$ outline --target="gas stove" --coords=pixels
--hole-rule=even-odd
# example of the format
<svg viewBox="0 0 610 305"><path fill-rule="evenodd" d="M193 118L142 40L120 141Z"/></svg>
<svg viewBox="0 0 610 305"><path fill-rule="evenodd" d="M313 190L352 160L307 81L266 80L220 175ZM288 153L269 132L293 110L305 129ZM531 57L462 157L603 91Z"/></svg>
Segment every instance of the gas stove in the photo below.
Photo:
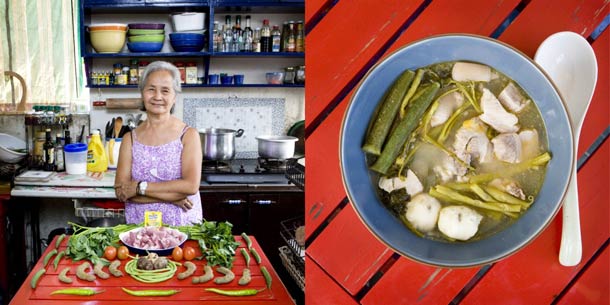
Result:
<svg viewBox="0 0 610 305"><path fill-rule="evenodd" d="M269 184L288 185L289 182L285 175L286 167L286 160L281 160L258 158L260 159L238 159L227 161L216 161L204 160L202 166L202 181L211 184Z"/></svg>

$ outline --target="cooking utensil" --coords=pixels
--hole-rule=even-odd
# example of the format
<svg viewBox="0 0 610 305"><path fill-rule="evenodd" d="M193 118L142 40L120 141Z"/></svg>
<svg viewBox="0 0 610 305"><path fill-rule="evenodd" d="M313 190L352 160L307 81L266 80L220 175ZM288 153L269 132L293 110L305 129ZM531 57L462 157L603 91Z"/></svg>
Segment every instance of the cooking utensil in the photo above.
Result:
<svg viewBox="0 0 610 305"><path fill-rule="evenodd" d="M114 129L113 138L118 138L123 125L122 121L123 123L122 116L121 118L120 116L116 118L114 124Z"/></svg>
<svg viewBox="0 0 610 305"><path fill-rule="evenodd" d="M206 160L213 160L220 161L233 159L235 155L235 138L243 136L244 130L242 129L234 130L230 129L214 128L199 129L202 148L203 158Z"/></svg>
<svg viewBox="0 0 610 305"><path fill-rule="evenodd" d="M304 156L305 152L305 121L301 120L292 125L287 134L289 136L297 137L299 139L298 140L295 144L295 157L300 157Z"/></svg>
<svg viewBox="0 0 610 305"><path fill-rule="evenodd" d="M291 136L284 136L265 135L261 136L257 136L256 138L258 142L258 152L259 156L263 158L276 159L280 159L282 160L290 158L294 156L295 146L295 142L297 142L298 138Z"/></svg>
<svg viewBox="0 0 610 305"><path fill-rule="evenodd" d="M533 61L519 51L499 41L482 36L453 34L429 37L404 46L375 65L358 85L345 113L340 133L340 162L343 181L351 204L365 225L378 239L398 253L413 260L430 265L448 267L464 267L488 264L512 255L534 240L548 225L558 212L567 186L574 153L573 139L567 112L562 104L561 97L551 81ZM548 163L543 184L534 203L516 222L498 232L476 241L461 243L441 242L419 237L411 231L382 204L377 189L378 176L369 171L364 153L361 148L370 119L377 107L377 101L381 100L392 83L405 69L415 69L432 64L455 60L477 62L488 65L516 81L523 90L528 93L538 107L547 130L548 149L552 154L552 161Z"/></svg>
<svg viewBox="0 0 610 305"><path fill-rule="evenodd" d="M572 129L574 136L574 148L577 153L580 131L596 85L598 68L595 54L589 43L579 34L568 31L556 33L550 36L541 44L536 53L535 60L549 75L562 95L572 123ZM565 266L574 266L580 262L582 255L582 246L578 205L577 164L578 155L575 154L571 178L563 205L563 217L562 234L559 258L560 263Z"/></svg>
<svg viewBox="0 0 610 305"><path fill-rule="evenodd" d="M77 142L82 143L83 143L83 139L85 130L85 125L82 125L81 130L81 132L78 138Z"/></svg>

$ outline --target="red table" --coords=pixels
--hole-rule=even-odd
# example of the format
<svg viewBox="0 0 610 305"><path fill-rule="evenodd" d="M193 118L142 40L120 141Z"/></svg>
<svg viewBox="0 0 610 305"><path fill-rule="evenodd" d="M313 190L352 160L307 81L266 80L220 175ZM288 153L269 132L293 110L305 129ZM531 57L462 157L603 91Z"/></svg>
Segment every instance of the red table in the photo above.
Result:
<svg viewBox="0 0 610 305"><path fill-rule="evenodd" d="M610 31L608 27L599 34L591 35L604 19L609 19L609 1L553 0L502 0L494 1L416 0L359 1L306 0L307 29L306 148L308 160L306 194L306 227L307 233L306 304L501 304L609 304L609 184L610 141L606 140L610 129L609 62ZM536 240L513 256L493 264L477 268L455 269L437 268L420 264L400 256L377 240L360 221L348 200L341 179L338 150L340 128L345 110L357 84L370 67L398 48L412 41L432 35L447 33L469 33L493 37L512 45L533 58L538 45L552 33L568 30L579 33L591 42L597 57L599 72L596 90L582 129L578 151L582 165L578 171L583 248L582 262L574 267L562 267L558 261L562 221L560 214Z"/></svg>
<svg viewBox="0 0 610 305"><path fill-rule="evenodd" d="M124 270L127 260L123 260L120 269L125 273L123 277L116 278L111 275L109 279L97 279L93 282L89 282L78 279L74 276L75 269L81 262L74 262L69 259L61 259L56 272L53 267L53 257L46 267L47 271L40 279L35 290L30 287L30 281L34 274L42 265L43 259L53 246L48 247L10 303L11 305L24 304L69 305L74 304L132 304L163 305L178 302L182 305L209 304L275 304L280 305L295 304L255 238L251 237L253 246L261 258L261 266L265 266L272 276L272 289L263 291L254 296L235 297L223 296L210 292L205 291L204 288L241 289L247 288L262 289L266 287L265 281L259 267L251 255L250 269L252 273L252 281L246 286L240 286L236 283L240 277L245 266L245 260L237 248L236 258L232 269L237 277L231 283L222 285L216 284L212 281L202 284L192 284L190 278L179 280L175 277L167 281L153 284L147 284L139 282L129 276ZM122 291L121 286L132 290L153 289L177 289L181 291L173 296L165 297L139 297L131 296ZM78 288L85 287L106 291L94 296L83 296L49 295L52 291L65 288ZM72 267L67 276L73 278L73 284L66 284L59 281L56 275L67 266ZM194 275L202 275L205 261L194 261L198 268ZM189 245L196 249L199 257L198 244L190 239L185 245ZM241 243L240 248L246 246L240 236L236 236L236 240ZM62 243L59 250L65 249L67 245L67 237ZM182 272L185 268L179 266L177 272ZM50 244L55 245L55 239ZM215 271L215 277L220 275Z"/></svg>

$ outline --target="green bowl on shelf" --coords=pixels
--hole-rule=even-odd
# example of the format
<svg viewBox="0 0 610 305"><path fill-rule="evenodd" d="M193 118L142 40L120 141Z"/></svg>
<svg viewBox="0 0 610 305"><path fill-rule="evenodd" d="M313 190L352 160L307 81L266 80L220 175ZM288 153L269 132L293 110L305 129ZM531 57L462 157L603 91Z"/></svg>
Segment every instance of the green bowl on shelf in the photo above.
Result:
<svg viewBox="0 0 610 305"><path fill-rule="evenodd" d="M145 35L129 36L128 38L129 42L163 42L165 38L165 35L161 34L156 34L158 35Z"/></svg>
<svg viewBox="0 0 610 305"><path fill-rule="evenodd" d="M128 30L128 34L129 36L144 35L151 35L164 34L164 30L162 29L130 29Z"/></svg>

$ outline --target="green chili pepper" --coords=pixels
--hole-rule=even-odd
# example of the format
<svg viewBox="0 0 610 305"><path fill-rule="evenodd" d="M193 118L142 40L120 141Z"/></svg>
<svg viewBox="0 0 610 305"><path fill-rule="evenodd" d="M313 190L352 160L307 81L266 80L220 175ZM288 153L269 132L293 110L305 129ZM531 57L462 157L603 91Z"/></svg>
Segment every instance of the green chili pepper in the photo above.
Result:
<svg viewBox="0 0 610 305"><path fill-rule="evenodd" d="M248 249L252 249L252 242L249 237L246 233L242 233L241 236L244 240L246 243Z"/></svg>
<svg viewBox="0 0 610 305"><path fill-rule="evenodd" d="M179 292L181 290L170 289L172 290L130 290L126 288L122 287L122 290L131 295L136 296L170 296L175 294Z"/></svg>
<svg viewBox="0 0 610 305"><path fill-rule="evenodd" d="M249 289L231 290L227 290L215 288L205 288L206 291L208 291L227 296L249 296L256 295L259 291L260 290L254 289Z"/></svg>
<svg viewBox="0 0 610 305"><path fill-rule="evenodd" d="M57 254L58 252L58 250L57 249L53 249L46 255L43 261L43 267L47 267L46 266L53 255Z"/></svg>
<svg viewBox="0 0 610 305"><path fill-rule="evenodd" d="M58 238L55 243L55 248L57 249L60 245L62 241L65 237L66 236L65 234L61 234Z"/></svg>
<svg viewBox="0 0 610 305"><path fill-rule="evenodd" d="M250 261L250 256L246 250L244 249L246 248L241 248L240 251L242 255L243 255L246 262L246 266L249 267Z"/></svg>
<svg viewBox="0 0 610 305"><path fill-rule="evenodd" d="M69 288L67 289L61 289L51 292L51 295L59 294L68 295L74 295L89 296L102 293L104 292L104 290L98 291L88 288Z"/></svg>
<svg viewBox="0 0 610 305"><path fill-rule="evenodd" d="M250 251L252 254L256 262L259 264L261 263L261 259L259 255L255 249L256 248L251 248Z"/></svg>
<svg viewBox="0 0 610 305"><path fill-rule="evenodd" d="M30 283L32 289L35 289L40 278L46 271L46 269L45 268L41 268L40 270L36 272L34 276L32 278Z"/></svg>
<svg viewBox="0 0 610 305"><path fill-rule="evenodd" d="M270 274L264 265L260 267L261 272L263 275L264 276L267 287L269 290L271 289L272 281L271 275Z"/></svg>
<svg viewBox="0 0 610 305"><path fill-rule="evenodd" d="M56 272L58 265L58 264L62 257L66 254L65 251L60 251L57 255L54 260L54 269Z"/></svg>

